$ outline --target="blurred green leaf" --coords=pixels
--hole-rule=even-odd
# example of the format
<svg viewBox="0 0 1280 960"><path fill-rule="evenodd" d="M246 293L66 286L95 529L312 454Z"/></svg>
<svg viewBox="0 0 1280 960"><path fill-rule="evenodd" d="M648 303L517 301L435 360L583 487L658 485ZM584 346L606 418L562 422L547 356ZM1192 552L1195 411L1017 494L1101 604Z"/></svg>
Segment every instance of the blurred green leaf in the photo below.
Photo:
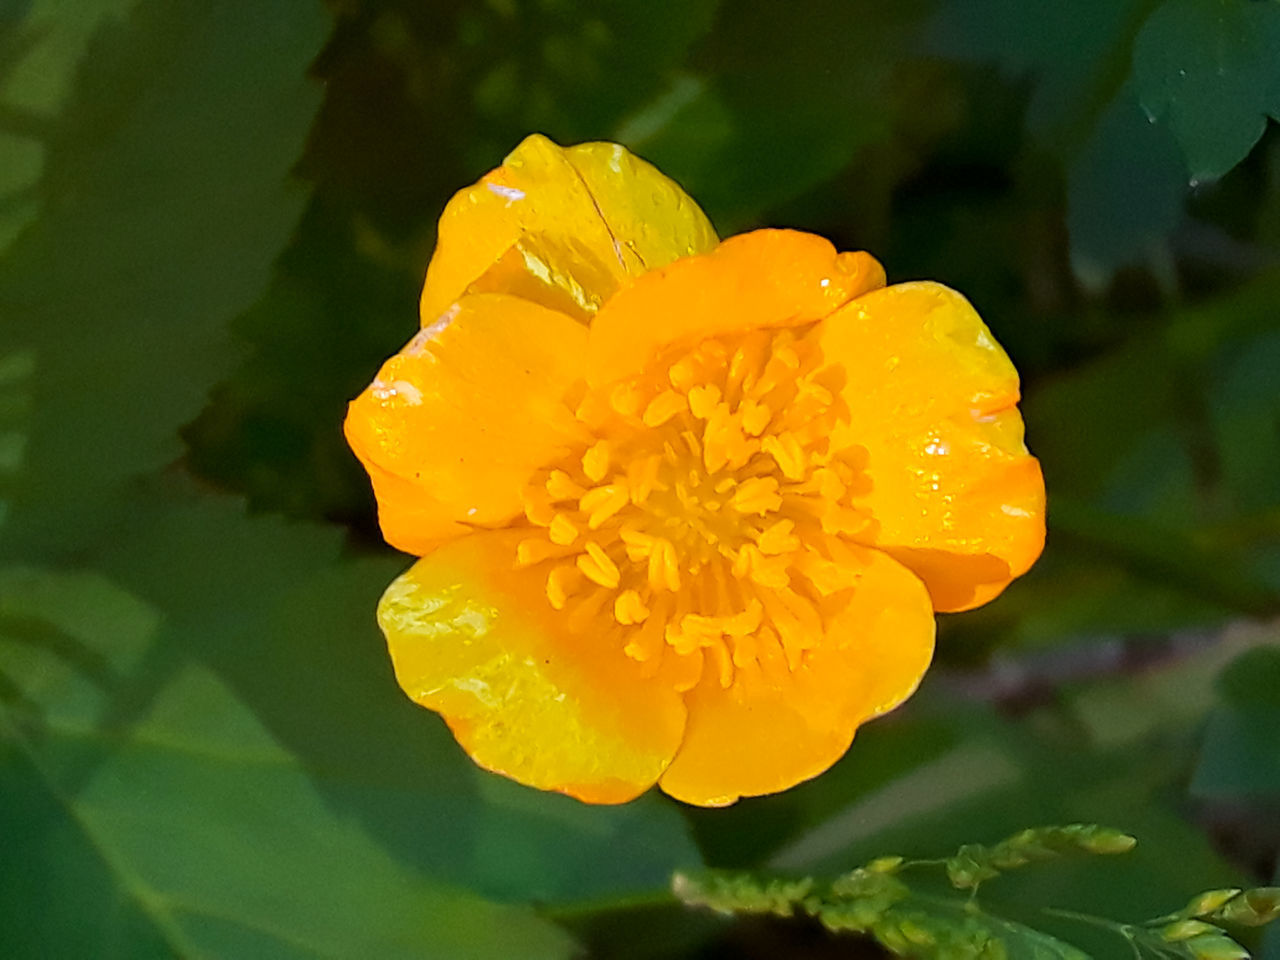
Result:
<svg viewBox="0 0 1280 960"><path fill-rule="evenodd" d="M4 304L4 342L34 350L33 410L24 469L13 491L6 545L44 553L81 540L106 517L101 505L135 473L157 468L181 454L176 428L193 417L233 356L226 323L256 297L301 208L302 190L285 182L319 99L304 73L324 37L328 21L317 0L293 0L265 5L238 0L168 3L151 0L96 35L50 145L39 190L40 216L0 262L0 303Z"/></svg>
<svg viewBox="0 0 1280 960"><path fill-rule="evenodd" d="M1147 19L1135 43L1133 73L1142 105L1154 122L1167 123L1182 147L1193 182L1220 177L1244 159L1262 134L1269 116L1280 120L1280 6L1272 0L1168 0Z"/></svg>
<svg viewBox="0 0 1280 960"><path fill-rule="evenodd" d="M238 500L156 489L135 505L135 518L101 555L105 570L165 612L164 648L204 661L316 779L316 788L336 810L359 822L397 856L425 874L499 898L565 903L663 886L672 869L697 865L701 860L675 807L654 796L620 807L596 807L518 786L477 768L460 749L439 717L412 704L398 689L373 615L378 596L409 561L404 557L340 562L338 529L266 516L246 517ZM172 558L191 549L198 544L199 564L173 564Z"/></svg>
<svg viewBox="0 0 1280 960"><path fill-rule="evenodd" d="M298 762L207 667L187 662L158 679L138 662L154 654L158 617L153 609L97 575L8 571L0 577L0 660L10 693L0 714L0 818L7 840L0 854L0 940L7 956L181 957L422 957L424 950L443 958L564 957L571 953L567 938L523 909L502 907L425 879L390 856L359 827L327 806ZM159 680L141 701L136 686ZM56 894L62 884L72 884L72 895Z"/></svg>
<svg viewBox="0 0 1280 960"><path fill-rule="evenodd" d="M1242 655L1223 674L1220 681L1221 704L1211 716L1190 790L1197 797L1280 798L1280 752L1275 748L1280 739L1280 645L1258 648Z"/></svg>
<svg viewBox="0 0 1280 960"><path fill-rule="evenodd" d="M1231 508L1264 524L1269 516L1273 532L1280 533L1280 494L1275 480L1280 476L1280 392L1276 388L1276 371L1280 369L1280 334L1279 330L1230 345L1220 353L1213 370L1210 415L1214 431L1221 480Z"/></svg>
<svg viewBox="0 0 1280 960"><path fill-rule="evenodd" d="M714 27L719 0L658 0L644 4L598 4L572 0L544 0L540 3L496 3L463 8L458 25L463 55L478 56L482 71L470 91L478 117L490 133L501 127L506 132L503 142L480 136L466 145L469 160L482 167L492 167L527 131L542 131L567 143L598 138L641 103L660 93L691 47ZM505 54L495 60L491 53L496 50Z"/></svg>
<svg viewBox="0 0 1280 960"><path fill-rule="evenodd" d="M1181 218L1186 185L1183 163L1176 144L1163 127L1149 123L1127 83L1104 109L1090 135L1068 164L1068 201L1067 218L1073 269L1088 284L1100 289L1116 269L1138 259L1162 256L1162 246Z"/></svg>
<svg viewBox="0 0 1280 960"><path fill-rule="evenodd" d="M1026 79L1031 87L1025 122L1034 139L1060 159L1067 179L1067 217L1073 269L1090 287L1102 288L1118 268L1149 259L1156 253L1180 218L1187 183L1177 146L1163 129L1147 124L1131 85L1124 82L1133 37L1154 0L1078 0L1048 5L1025 4L1012 0L943 0L926 36L929 49L961 61L994 62L1009 78Z"/></svg>
<svg viewBox="0 0 1280 960"><path fill-rule="evenodd" d="M757 225L767 210L835 176L864 146L886 139L895 118L895 68L928 7L919 0L889 5L850 4L836 0L816 0L805 5L803 17L791 6L766 4L723 7L711 39L697 51L689 68L674 77L669 88L622 123L615 135L683 185L695 197L724 235Z"/></svg>
<svg viewBox="0 0 1280 960"><path fill-rule="evenodd" d="M1088 129L1098 108L1110 100L1118 72L1115 67L1126 63L1129 43L1140 16L1153 0L1071 0L1051 5L1032 5L1013 0L942 0L927 33L929 50L962 60L992 61L1013 78L1030 77L1033 85L1026 123L1035 135L1052 143L1070 142L1074 133Z"/></svg>
<svg viewBox="0 0 1280 960"><path fill-rule="evenodd" d="M368 383L386 354L412 333L421 278L419 263L412 274L377 262L360 248L360 236L326 200L318 196L301 220L297 236L282 256L264 295L235 321L233 330L247 341L253 352L231 377L214 389L210 403L183 435L190 446L187 463L203 477L247 495L253 508L279 510L291 516L363 520L375 542L381 541L369 511L372 499L366 474L351 453L339 429L348 401Z"/></svg>
<svg viewBox="0 0 1280 960"><path fill-rule="evenodd" d="M123 15L137 0L85 0L72 5L56 0L30 0L13 4L13 11L0 11L0 255L39 211L39 185L49 141L58 135L57 117L66 103L78 65L90 38L102 23Z"/></svg>
<svg viewBox="0 0 1280 960"><path fill-rule="evenodd" d="M140 666L157 633L161 617L156 610L97 573L51 571L25 567L0 569L0 704L10 725L38 731L51 723L87 731L107 718L114 687Z"/></svg>

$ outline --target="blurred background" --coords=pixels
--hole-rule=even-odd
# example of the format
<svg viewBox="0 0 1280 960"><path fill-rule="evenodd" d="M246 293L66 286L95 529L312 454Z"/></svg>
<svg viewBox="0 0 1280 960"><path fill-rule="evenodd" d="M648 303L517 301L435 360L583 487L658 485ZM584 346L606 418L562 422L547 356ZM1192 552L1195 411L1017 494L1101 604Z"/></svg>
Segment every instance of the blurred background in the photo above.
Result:
<svg viewBox="0 0 1280 960"><path fill-rule="evenodd" d="M596 0L0 0L0 956L7 958L810 958L879 956L878 948L792 920L733 922L676 907L665 893L672 871L710 865L836 874L883 853L930 857L1042 823L1103 821L1139 836L1127 858L1044 867L984 889L983 898L1108 958L1129 948L1033 912L1048 904L1134 921L1172 911L1201 889L1271 882L1280 839L1280 136L1280 6L1275 0L794 0ZM533 130L564 143L615 139L656 164L700 201L722 236L763 225L797 227L876 254L894 281L931 277L967 294L1023 373L1028 443L1043 462L1050 497L1049 544L1038 566L987 608L942 620L936 666L913 701L865 729L833 771L790 792L717 811L688 809L655 793L620 808L590 808L474 769L436 716L413 707L396 688L372 612L381 590L408 562L381 543L367 480L340 437L345 404L417 327L417 297L441 207ZM1275 933L1255 953L1280 960Z"/></svg>

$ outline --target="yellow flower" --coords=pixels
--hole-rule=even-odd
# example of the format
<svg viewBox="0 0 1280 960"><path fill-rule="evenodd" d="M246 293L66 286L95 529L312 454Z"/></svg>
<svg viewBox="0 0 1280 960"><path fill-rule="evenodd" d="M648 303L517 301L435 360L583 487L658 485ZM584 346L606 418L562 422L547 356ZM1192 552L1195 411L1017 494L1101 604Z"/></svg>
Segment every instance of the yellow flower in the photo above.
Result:
<svg viewBox="0 0 1280 960"><path fill-rule="evenodd" d="M858 725L895 707L915 689L932 656L935 610L963 610L988 601L1033 563L1043 544L1043 488L1039 467L1023 445L1017 373L965 298L927 281L886 287L882 267L866 253L839 253L823 238L795 231L759 230L719 242L702 212L672 181L616 145L595 143L565 149L531 135L496 169L447 205L422 297L423 328L350 406L346 435L372 478L386 540L421 559L389 588L378 610L400 684L415 701L442 714L475 762L527 784L599 803L625 802L654 784L683 801L711 806L781 790L824 771L846 751Z"/></svg>

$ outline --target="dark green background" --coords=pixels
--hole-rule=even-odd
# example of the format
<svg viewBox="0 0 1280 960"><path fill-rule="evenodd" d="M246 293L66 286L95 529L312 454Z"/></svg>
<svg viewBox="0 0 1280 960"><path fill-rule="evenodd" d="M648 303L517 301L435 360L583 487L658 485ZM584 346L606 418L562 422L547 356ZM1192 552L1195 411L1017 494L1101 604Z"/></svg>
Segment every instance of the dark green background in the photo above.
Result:
<svg viewBox="0 0 1280 960"><path fill-rule="evenodd" d="M1122 860L1048 866L993 884L983 897L1072 938L1030 908L1053 903L1133 921L1174 909L1197 890L1272 878L1280 826L1280 130L1280 4L1272 0L804 0L603 2L500 0L0 0L0 956L7 958L292 958L837 957L875 951L795 922L733 925L662 902L671 871L705 864L838 872L877 854L935 855L1038 823L1101 820L1139 835L1139 850ZM473 768L439 721L399 695L371 614L379 592L407 562L379 542L368 484L339 435L345 403L416 327L416 298L442 204L534 129L561 141L617 139L663 168L701 202L723 236L759 225L802 227L879 256L893 280L932 277L968 294L1023 373L1029 444L1043 460L1050 496L1049 546L1035 570L984 610L943 619L937 665L916 699L865 730L834 770L797 790L719 811L690 810L655 794L615 809L530 791ZM1121 943L1080 939L1097 957L1128 956Z"/></svg>

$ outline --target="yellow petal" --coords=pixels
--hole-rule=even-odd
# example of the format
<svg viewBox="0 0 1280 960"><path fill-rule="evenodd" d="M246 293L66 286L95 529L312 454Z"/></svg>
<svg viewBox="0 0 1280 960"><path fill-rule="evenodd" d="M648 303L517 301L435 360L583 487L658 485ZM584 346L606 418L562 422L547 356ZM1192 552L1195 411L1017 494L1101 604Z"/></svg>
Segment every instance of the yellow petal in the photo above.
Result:
<svg viewBox="0 0 1280 960"><path fill-rule="evenodd" d="M422 559L390 586L379 607L378 619L387 638L398 682L414 701L443 715L461 745L479 765L536 788L563 792L593 803L619 803L632 798L654 784L679 744L686 714L679 697L670 687L640 676L641 666L600 636L571 633L567 617L551 609L544 592L545 568L512 569L519 532L483 532L452 541Z"/></svg>
<svg viewBox="0 0 1280 960"><path fill-rule="evenodd" d="M709 254L686 258L644 275L619 292L597 315L591 330L589 372L592 384L605 384L640 373L658 352L670 346L688 345L698 340L764 328L807 324L826 316L857 295L884 284L884 272L878 263L866 253L838 253L826 239L797 231L765 229L729 238Z"/></svg>
<svg viewBox="0 0 1280 960"><path fill-rule="evenodd" d="M581 378L586 329L564 315L515 297L497 293L465 296L436 324L423 330L384 365L375 381L351 403L345 425L347 439L370 473L379 505L379 519L388 543L420 556L440 541L468 531L468 525L494 526L507 522L522 510L521 494L532 471L561 454L573 441L580 426L562 401L566 391Z"/></svg>
<svg viewBox="0 0 1280 960"><path fill-rule="evenodd" d="M889 711L914 691L933 656L934 620L929 596L920 580L889 556L868 548L852 547L851 560L860 566L858 584L844 606L828 622L826 634L795 671L778 670L744 678L726 689L708 675L687 695L688 719L684 741L659 783L665 792L688 803L721 807L743 797L779 792L823 772L845 753L859 724Z"/></svg>
<svg viewBox="0 0 1280 960"><path fill-rule="evenodd" d="M868 485L854 491L853 504L870 511L876 522L867 541L891 553L926 580L937 610L961 610L983 604L1030 567L1042 549L1044 534L1044 488L1039 466L1024 446L1017 372L971 305L958 293L932 282L900 284L860 296L822 323L818 334L827 362L842 365L847 379L841 398L849 408L850 422L832 433L832 447L866 448Z"/></svg>
<svg viewBox="0 0 1280 960"><path fill-rule="evenodd" d="M706 216L680 188L653 167L616 144L590 143L564 149L537 133L526 138L498 168L452 198L440 220L436 251L430 263L421 299L422 324L429 325L467 290L512 293L558 309L585 321L628 279L684 256L712 249L718 240Z"/></svg>

